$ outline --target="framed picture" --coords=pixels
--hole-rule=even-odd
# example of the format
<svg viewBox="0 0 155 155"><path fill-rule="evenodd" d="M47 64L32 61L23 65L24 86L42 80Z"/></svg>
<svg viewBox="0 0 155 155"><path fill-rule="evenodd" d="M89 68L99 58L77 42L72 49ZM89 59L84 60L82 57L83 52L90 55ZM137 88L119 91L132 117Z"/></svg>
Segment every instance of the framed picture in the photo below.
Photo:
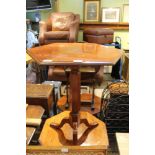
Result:
<svg viewBox="0 0 155 155"><path fill-rule="evenodd" d="M128 4L124 4L123 7L123 22L129 22L129 5Z"/></svg>
<svg viewBox="0 0 155 155"><path fill-rule="evenodd" d="M120 8L102 8L102 22L119 22L120 20Z"/></svg>
<svg viewBox="0 0 155 155"><path fill-rule="evenodd" d="M99 20L100 5L100 0L84 0L84 22L98 22Z"/></svg>

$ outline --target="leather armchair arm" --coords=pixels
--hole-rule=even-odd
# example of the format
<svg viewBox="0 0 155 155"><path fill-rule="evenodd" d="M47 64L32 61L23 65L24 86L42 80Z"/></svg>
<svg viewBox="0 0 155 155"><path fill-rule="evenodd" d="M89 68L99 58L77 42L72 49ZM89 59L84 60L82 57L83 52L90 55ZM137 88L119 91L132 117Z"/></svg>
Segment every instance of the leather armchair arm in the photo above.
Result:
<svg viewBox="0 0 155 155"><path fill-rule="evenodd" d="M78 33L80 20L80 16L78 15L76 15L76 19L70 24L70 29L69 30L70 34L69 38L69 42L76 42L77 40Z"/></svg>
<svg viewBox="0 0 155 155"><path fill-rule="evenodd" d="M40 21L39 24L39 44L42 45L45 43L44 33L47 31L47 26L46 22L42 21Z"/></svg>

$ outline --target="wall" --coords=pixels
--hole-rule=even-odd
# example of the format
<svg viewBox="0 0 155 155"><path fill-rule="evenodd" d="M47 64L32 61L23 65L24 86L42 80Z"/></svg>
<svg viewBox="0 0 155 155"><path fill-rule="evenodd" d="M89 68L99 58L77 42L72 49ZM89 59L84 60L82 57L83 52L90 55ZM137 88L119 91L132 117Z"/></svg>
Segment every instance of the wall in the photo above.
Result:
<svg viewBox="0 0 155 155"><path fill-rule="evenodd" d="M83 1L85 0L57 0L58 2L58 11L63 12L72 12L80 14L80 21L83 22ZM123 9L123 4L129 4L129 0L101 0L101 8L104 7L120 7L120 21L122 21ZM120 36L122 40L122 48L127 49L128 49L129 39L129 34L128 30L115 30L114 36ZM78 41L83 41L83 32L81 31L79 32Z"/></svg>
<svg viewBox="0 0 155 155"><path fill-rule="evenodd" d="M80 14L80 21L83 22L83 0L58 0L58 10L61 12L72 12Z"/></svg>
<svg viewBox="0 0 155 155"><path fill-rule="evenodd" d="M80 15L80 21L83 22L83 4L84 0L57 0L58 2L58 10L62 12L70 12L79 13ZM129 4L129 0L101 0L101 4L100 8L105 7L119 7L120 9L120 21L122 21L123 8L123 4Z"/></svg>
<svg viewBox="0 0 155 155"><path fill-rule="evenodd" d="M129 31L125 30L120 31L122 30L115 30L114 35L114 39L116 35L117 36L121 37L122 47L124 49L129 49Z"/></svg>
<svg viewBox="0 0 155 155"><path fill-rule="evenodd" d="M120 22L122 22L123 16L123 4L129 4L129 0L101 0L101 8L104 7L119 7L120 9Z"/></svg>

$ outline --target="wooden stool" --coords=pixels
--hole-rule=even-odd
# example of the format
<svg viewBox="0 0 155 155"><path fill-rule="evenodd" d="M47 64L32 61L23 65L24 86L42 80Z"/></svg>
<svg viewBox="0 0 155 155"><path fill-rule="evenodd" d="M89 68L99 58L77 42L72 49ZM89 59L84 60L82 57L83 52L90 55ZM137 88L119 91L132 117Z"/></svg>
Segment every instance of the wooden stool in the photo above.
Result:
<svg viewBox="0 0 155 155"><path fill-rule="evenodd" d="M42 121L42 119L41 119L45 111L41 106L31 105L26 104L26 144L29 145L29 143L30 143L33 136L38 129L39 128L40 128Z"/></svg>
<svg viewBox="0 0 155 155"><path fill-rule="evenodd" d="M50 116L50 110L52 106L54 94L53 91L53 87L51 85L37 84L27 84L26 87L26 102L30 105L41 105L45 110L45 114L46 112L47 116Z"/></svg>

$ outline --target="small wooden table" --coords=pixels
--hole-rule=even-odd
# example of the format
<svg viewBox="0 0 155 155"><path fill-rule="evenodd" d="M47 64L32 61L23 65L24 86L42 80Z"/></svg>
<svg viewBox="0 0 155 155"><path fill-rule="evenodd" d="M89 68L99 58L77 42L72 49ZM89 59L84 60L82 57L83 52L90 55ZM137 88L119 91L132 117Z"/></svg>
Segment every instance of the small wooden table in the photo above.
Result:
<svg viewBox="0 0 155 155"><path fill-rule="evenodd" d="M80 66L96 66L98 67L106 65L115 65L116 63L120 58L122 54L122 51L118 49L110 48L107 47L102 45L91 43L52 43L54 44L50 44L33 48L29 49L28 49L27 53L40 65L47 66L63 66L65 69L69 67L71 70L69 77L70 86L71 104L71 109L72 109L69 115L69 117L61 119L60 123L58 120L54 123L51 122L51 130L55 129L55 130L59 132L59 131L64 125L69 124L73 131L72 139L67 142L71 141L70 142L74 145L80 145L82 140L78 139L79 135L77 131L78 127L82 124L85 124L89 130L91 130L95 128L99 125L97 122L88 122L87 118L82 118L80 115L80 92L81 74L79 70ZM47 138L51 139L50 137L46 137L47 140ZM59 122L60 124L56 123Z"/></svg>
<svg viewBox="0 0 155 155"><path fill-rule="evenodd" d="M47 115L48 116L50 116L50 111L52 106L53 98L53 87L51 85L39 84L27 84L26 87L26 102L30 105L40 105L44 108Z"/></svg>
<svg viewBox="0 0 155 155"><path fill-rule="evenodd" d="M58 146L56 147L63 146L68 146L73 144L68 141L71 140L72 140L73 132L72 128L67 124L64 124L64 125L58 132L53 128L50 127L50 124L55 122L56 123L60 123L63 119L64 118L69 117L70 113L69 111L65 111L46 120L46 121L42 130L41 134L39 138L39 141L42 146ZM84 123L80 124L78 128L77 127L78 133L78 138L84 142L79 145L82 146L94 146L102 148L103 152L106 154L109 143L108 140L107 132L105 123L98 119L94 116L87 112L80 112L80 118L83 119L87 119L89 123L97 122L98 124L98 126L96 128L89 130Z"/></svg>

